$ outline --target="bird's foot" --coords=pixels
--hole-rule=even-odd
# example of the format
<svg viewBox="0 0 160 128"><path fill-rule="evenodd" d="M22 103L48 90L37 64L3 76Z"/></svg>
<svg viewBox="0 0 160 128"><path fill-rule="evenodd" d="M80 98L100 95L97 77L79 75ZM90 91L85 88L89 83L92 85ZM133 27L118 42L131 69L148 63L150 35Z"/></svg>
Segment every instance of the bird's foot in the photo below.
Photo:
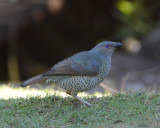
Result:
<svg viewBox="0 0 160 128"><path fill-rule="evenodd" d="M67 94L68 94L75 98L87 106L89 107L93 106L91 104L77 96L77 92L67 92Z"/></svg>
<svg viewBox="0 0 160 128"><path fill-rule="evenodd" d="M86 105L86 106L91 107L92 105L86 101L77 96L74 97L77 99Z"/></svg>

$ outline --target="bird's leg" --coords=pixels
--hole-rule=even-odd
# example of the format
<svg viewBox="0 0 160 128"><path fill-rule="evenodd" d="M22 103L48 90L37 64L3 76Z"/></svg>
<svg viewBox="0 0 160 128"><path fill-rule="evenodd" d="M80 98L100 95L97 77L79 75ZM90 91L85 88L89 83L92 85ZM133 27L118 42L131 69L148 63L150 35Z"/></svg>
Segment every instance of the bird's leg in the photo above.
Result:
<svg viewBox="0 0 160 128"><path fill-rule="evenodd" d="M77 96L74 97L77 99L86 105L86 106L91 107L92 105L86 101Z"/></svg>
<svg viewBox="0 0 160 128"><path fill-rule="evenodd" d="M75 92L68 92L66 93L72 96L86 105L86 106L91 107L92 105L86 101L77 96L77 93Z"/></svg>

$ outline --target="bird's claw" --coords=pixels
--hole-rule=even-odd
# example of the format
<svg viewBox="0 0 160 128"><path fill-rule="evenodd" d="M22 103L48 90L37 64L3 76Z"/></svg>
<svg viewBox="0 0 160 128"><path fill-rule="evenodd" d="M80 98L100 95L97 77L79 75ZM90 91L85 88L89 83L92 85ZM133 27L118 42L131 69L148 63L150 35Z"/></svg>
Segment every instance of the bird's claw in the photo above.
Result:
<svg viewBox="0 0 160 128"><path fill-rule="evenodd" d="M86 105L86 106L91 107L92 105L86 101L77 96L74 97L77 99Z"/></svg>
<svg viewBox="0 0 160 128"><path fill-rule="evenodd" d="M89 107L93 106L92 105L86 101L84 101L84 104Z"/></svg>

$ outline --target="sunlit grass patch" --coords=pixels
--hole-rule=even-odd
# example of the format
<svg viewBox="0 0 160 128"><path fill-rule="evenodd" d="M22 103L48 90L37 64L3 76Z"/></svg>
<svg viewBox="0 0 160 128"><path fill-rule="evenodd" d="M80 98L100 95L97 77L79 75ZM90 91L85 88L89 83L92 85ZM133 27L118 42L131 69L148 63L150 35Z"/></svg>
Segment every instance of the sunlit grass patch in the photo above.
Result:
<svg viewBox="0 0 160 128"><path fill-rule="evenodd" d="M54 95L62 97L66 97L70 96L65 93L67 92L62 91L54 90L54 87L49 87L44 89L28 88L15 87L6 85L7 84L4 84L0 86L0 97L1 99L5 99L14 98L14 99L18 98L22 98L33 97L37 96L44 97L47 95ZM111 95L109 93L101 94L103 93L96 92L96 93L92 95L88 95L87 93L83 92L78 94L78 95L82 97L94 96L98 97L107 96Z"/></svg>
<svg viewBox="0 0 160 128"><path fill-rule="evenodd" d="M41 90L43 89L29 88L13 87L11 86L3 85L1 86L0 87L0 97L1 99L5 99L14 98L14 99L19 98L36 97L34 96L45 97L47 95L57 95L62 97L66 97L67 96L65 92L59 91L54 91L54 89L52 88L48 88Z"/></svg>

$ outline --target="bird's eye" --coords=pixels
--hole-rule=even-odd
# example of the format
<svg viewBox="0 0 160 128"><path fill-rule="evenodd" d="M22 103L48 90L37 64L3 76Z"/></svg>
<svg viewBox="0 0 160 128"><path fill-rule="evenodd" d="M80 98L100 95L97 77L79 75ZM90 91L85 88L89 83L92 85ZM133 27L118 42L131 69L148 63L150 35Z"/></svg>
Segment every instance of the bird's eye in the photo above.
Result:
<svg viewBox="0 0 160 128"><path fill-rule="evenodd" d="M109 48L109 45L106 45L105 48Z"/></svg>

